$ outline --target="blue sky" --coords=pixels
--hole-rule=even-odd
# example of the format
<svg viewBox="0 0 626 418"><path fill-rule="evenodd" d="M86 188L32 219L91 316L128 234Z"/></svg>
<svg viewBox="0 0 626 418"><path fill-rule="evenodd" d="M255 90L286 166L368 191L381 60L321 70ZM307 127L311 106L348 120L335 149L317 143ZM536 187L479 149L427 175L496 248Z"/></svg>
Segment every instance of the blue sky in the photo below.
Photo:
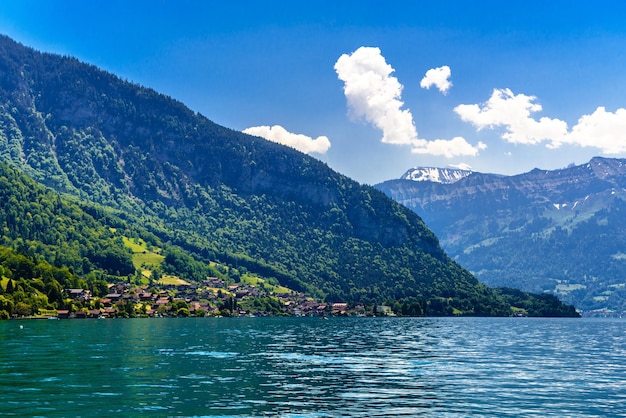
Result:
<svg viewBox="0 0 626 418"><path fill-rule="evenodd" d="M332 168L363 183L371 184L397 177L413 166L468 166L477 171L516 174L536 168L554 169L588 161L592 156L626 157L626 1L458 1L436 2L408 1L232 1L226 2L171 0L137 1L67 1L3 0L0 4L0 32L38 50L74 56L137 83L169 95L221 125L282 141L328 163Z"/></svg>

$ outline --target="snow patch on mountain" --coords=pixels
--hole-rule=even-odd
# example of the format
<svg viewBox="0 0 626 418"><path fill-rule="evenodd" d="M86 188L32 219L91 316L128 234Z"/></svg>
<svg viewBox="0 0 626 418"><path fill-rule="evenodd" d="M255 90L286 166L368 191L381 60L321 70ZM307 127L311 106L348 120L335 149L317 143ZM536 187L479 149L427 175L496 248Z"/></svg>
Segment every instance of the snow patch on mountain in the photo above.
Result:
<svg viewBox="0 0 626 418"><path fill-rule="evenodd" d="M468 176L474 172L470 170L427 167L416 167L407 171L401 178L402 179L417 181L427 181L445 184L452 184Z"/></svg>

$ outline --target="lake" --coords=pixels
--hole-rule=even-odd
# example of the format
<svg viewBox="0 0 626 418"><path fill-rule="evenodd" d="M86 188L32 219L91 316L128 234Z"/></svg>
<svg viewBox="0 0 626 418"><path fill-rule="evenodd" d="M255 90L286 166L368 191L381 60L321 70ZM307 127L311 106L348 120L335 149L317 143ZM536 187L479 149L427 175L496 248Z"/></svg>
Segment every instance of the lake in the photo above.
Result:
<svg viewBox="0 0 626 418"><path fill-rule="evenodd" d="M523 417L568 416L626 416L626 320L611 319L449 318L211 318L153 319L61 320L0 321L0 416L211 416L234 417L263 416L309 417L466 416Z"/></svg>

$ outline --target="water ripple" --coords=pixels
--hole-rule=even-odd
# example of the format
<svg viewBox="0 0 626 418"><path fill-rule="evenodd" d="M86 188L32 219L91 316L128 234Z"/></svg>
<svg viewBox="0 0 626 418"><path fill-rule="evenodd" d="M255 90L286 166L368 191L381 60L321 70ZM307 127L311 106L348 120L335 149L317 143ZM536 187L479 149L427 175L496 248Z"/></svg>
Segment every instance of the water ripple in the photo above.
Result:
<svg viewBox="0 0 626 418"><path fill-rule="evenodd" d="M18 334L12 321L0 322L0 415L87 416L135 415L148 416L230 416L335 417L439 416L558 417L625 416L626 406L626 322L615 320L503 319L465 318L334 318L326 322L313 318L254 318L226 320L215 319L92 321L32 321Z"/></svg>

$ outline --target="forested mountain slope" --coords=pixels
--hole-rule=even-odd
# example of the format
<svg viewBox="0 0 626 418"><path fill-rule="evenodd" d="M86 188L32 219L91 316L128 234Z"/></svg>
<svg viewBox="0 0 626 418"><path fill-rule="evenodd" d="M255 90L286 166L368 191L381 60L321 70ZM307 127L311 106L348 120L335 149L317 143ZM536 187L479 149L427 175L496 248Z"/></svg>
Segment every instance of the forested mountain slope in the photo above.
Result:
<svg viewBox="0 0 626 418"><path fill-rule="evenodd" d="M205 258L239 266L332 301L371 302L390 300L419 303L429 314L508 314L508 303L453 261L442 251L437 239L417 215L371 187L361 185L329 169L325 164L290 148L221 127L166 96L125 81L75 59L37 52L0 36L0 158L52 189L122 211L130 222L138 222L161 239L180 246Z"/></svg>
<svg viewBox="0 0 626 418"><path fill-rule="evenodd" d="M452 184L444 184L427 181L391 180L375 186L420 215L436 233L446 251L460 263L470 269L484 282L493 286L508 286L536 292L548 291L585 310L626 311L626 164L626 160L595 157L586 164L550 171L536 169L524 174L509 176L475 173Z"/></svg>
<svg viewBox="0 0 626 418"><path fill-rule="evenodd" d="M91 214L81 208L78 204L66 201L59 194L46 189L17 171L0 162L0 242L1 246L13 248L24 255L37 256L56 266L69 268L77 274L85 275L97 270L116 276L124 276L135 272L130 253L124 246L120 235L114 233L116 228L125 226L125 222L93 206L87 208Z"/></svg>
<svg viewBox="0 0 626 418"><path fill-rule="evenodd" d="M82 203L69 196L69 200L58 193L39 184L5 163L0 161L0 273L0 320L13 315L18 316L36 314L39 309L56 309L73 305L65 289L88 289L94 297L102 297L109 293L108 283L122 282L135 285L153 283L152 279L145 277L146 271L157 272L152 277L160 277L166 272L190 280L196 277L216 276L226 279L236 273L210 264L176 247L163 243L159 238L142 228L140 224L123 220L111 210L92 203ZM147 248L158 249L161 261L157 265L144 266L140 269L136 268L132 252L127 242L137 242L140 238Z"/></svg>
<svg viewBox="0 0 626 418"><path fill-rule="evenodd" d="M19 316L37 313L39 309L46 309L59 306L67 296L63 290L69 288L81 288L88 289L98 296L108 293L107 278L135 273L130 252L125 248L120 234L116 234L114 226L123 227L125 223L94 207L89 208L92 215L81 209L76 203L68 202L57 193L46 189L17 171L0 162L0 264L0 319L7 319L11 314Z"/></svg>

